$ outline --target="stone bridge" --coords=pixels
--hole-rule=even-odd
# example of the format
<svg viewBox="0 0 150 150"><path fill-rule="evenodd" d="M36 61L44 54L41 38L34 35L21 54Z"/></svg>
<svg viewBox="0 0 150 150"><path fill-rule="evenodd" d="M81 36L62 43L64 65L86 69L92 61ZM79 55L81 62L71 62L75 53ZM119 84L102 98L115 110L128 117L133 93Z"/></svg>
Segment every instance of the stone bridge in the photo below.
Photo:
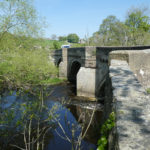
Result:
<svg viewBox="0 0 150 150"><path fill-rule="evenodd" d="M145 89L150 88L150 46L140 46L136 47L93 47L73 48L58 50L55 51L52 55L53 60L59 68L59 76L77 84L77 96L93 97L95 98L103 95L98 94L104 94L104 108L103 122L106 120L111 112L114 111L116 115L116 126L111 132L109 136L108 145L108 150L150 150L150 96L147 94Z"/></svg>
<svg viewBox="0 0 150 150"><path fill-rule="evenodd" d="M144 75L141 79L141 72L144 71L143 68L145 61L144 62L139 59L137 59L142 55L138 55L133 52L135 51L139 51L150 48L150 46L125 47L96 47L90 46L92 47L72 48L64 49L60 50L56 50L53 54L54 62L59 68L59 77L63 78L67 78L70 82L72 82L76 84L77 92L77 96L81 96L90 97L94 98L99 96L100 90L104 90L102 88L104 84L109 71L109 64L108 64L110 57L109 53L112 51L116 51L116 52L120 50L129 51L125 53L117 53L113 54L114 59L118 59L125 60L129 63L132 68L134 72L141 81L143 83L147 77L150 73L150 72L146 71L145 70ZM146 81L145 86L146 86L150 85L150 80ZM132 54L128 53L132 50ZM150 61L145 62L150 64ZM138 58L136 58L137 55ZM149 64L146 65L149 66Z"/></svg>

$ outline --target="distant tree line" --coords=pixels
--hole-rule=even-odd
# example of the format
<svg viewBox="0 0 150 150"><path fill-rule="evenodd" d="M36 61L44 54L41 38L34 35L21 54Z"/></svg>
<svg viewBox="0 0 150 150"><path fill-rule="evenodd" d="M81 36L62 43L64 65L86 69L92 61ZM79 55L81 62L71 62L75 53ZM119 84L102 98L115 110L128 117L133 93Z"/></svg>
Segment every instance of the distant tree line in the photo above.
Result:
<svg viewBox="0 0 150 150"><path fill-rule="evenodd" d="M51 37L51 40L53 40L53 49L60 49L62 44L62 42L66 42L67 44L67 42L72 43L79 43L79 36L77 34L73 33L71 34L70 34L67 36L61 36L57 37L54 33Z"/></svg>
<svg viewBox="0 0 150 150"><path fill-rule="evenodd" d="M70 34L67 36L60 36L58 37L59 41L68 41L70 43L78 43L79 41L79 36L77 34L73 33L74 34Z"/></svg>
<svg viewBox="0 0 150 150"><path fill-rule="evenodd" d="M125 46L142 45L146 45L150 44L150 18L147 14L147 8L131 8L127 13L126 21L122 22L115 16L111 15L109 16L105 19L103 21L99 28L99 30L93 34L93 36L89 39L90 43L90 45L103 46Z"/></svg>

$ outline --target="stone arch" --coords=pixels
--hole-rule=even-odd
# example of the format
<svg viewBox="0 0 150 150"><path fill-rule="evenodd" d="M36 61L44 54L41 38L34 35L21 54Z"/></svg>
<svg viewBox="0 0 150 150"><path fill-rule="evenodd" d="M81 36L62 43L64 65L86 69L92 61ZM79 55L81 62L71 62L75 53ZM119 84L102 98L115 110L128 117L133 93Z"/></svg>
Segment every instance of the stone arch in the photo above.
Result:
<svg viewBox="0 0 150 150"><path fill-rule="evenodd" d="M74 62L73 60L70 66L69 73L68 80L74 84L76 84L76 79L77 81L76 77L77 79L77 74L81 66L81 64L78 60L74 60Z"/></svg>
<svg viewBox="0 0 150 150"><path fill-rule="evenodd" d="M62 58L59 58L57 62L56 61L56 65L58 68L62 60Z"/></svg>

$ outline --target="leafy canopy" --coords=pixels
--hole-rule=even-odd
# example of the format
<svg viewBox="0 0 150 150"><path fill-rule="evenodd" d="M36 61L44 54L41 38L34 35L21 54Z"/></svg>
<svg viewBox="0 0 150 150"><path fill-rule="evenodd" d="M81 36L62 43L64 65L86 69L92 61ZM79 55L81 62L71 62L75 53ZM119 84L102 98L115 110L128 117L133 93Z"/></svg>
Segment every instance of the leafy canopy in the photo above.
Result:
<svg viewBox="0 0 150 150"><path fill-rule="evenodd" d="M73 43L78 43L79 42L79 38L77 34L69 34L67 38L68 40L68 42Z"/></svg>
<svg viewBox="0 0 150 150"><path fill-rule="evenodd" d="M130 11L128 13L127 20L126 18L125 24L133 30L138 29L140 29L146 32L148 32L150 29L150 17L146 15L144 10L139 8L135 8Z"/></svg>
<svg viewBox="0 0 150 150"><path fill-rule="evenodd" d="M148 12L147 14L147 10L149 9L143 7L135 8L132 7L129 11L128 11L126 20L123 22L122 22L115 16L111 15L104 19L98 31L94 33L92 37L90 39L90 43L91 43L97 46L125 46L144 45L149 45L150 43L150 17Z"/></svg>
<svg viewBox="0 0 150 150"><path fill-rule="evenodd" d="M28 36L37 36L37 32L38 33L40 28L41 28L39 19L37 15L37 13L33 5L33 0L2 0L4 1L0 1L0 39L8 32L14 34Z"/></svg>

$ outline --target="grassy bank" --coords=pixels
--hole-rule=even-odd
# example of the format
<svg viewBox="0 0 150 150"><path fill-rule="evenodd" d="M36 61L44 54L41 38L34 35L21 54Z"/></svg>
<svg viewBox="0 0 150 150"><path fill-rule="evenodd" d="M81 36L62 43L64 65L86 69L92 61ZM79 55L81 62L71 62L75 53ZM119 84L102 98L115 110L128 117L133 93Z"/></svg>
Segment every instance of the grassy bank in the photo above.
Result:
<svg viewBox="0 0 150 150"><path fill-rule="evenodd" d="M20 50L11 51L7 51L1 52L0 57L0 62L1 60L0 67L0 84L4 86L11 87L9 88L14 87L27 86L32 84L36 85L35 84L39 85L42 84L53 84L61 81L58 79L56 79L58 74L58 71L56 67L51 63L48 57L48 52L42 50L34 50L18 49Z"/></svg>

